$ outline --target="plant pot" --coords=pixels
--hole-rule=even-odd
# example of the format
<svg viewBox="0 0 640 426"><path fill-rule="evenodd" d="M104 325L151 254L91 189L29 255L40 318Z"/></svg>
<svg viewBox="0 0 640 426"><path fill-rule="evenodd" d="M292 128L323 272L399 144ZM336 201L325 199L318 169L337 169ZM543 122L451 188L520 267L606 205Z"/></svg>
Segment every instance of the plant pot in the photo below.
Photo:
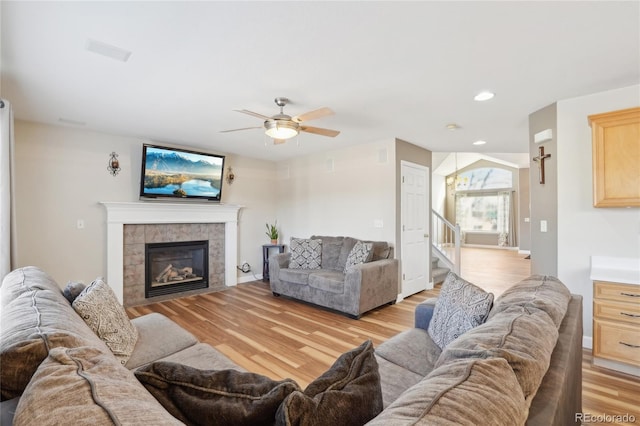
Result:
<svg viewBox="0 0 640 426"><path fill-rule="evenodd" d="M278 241L278 239L271 239L271 244L276 245L277 245Z"/></svg>

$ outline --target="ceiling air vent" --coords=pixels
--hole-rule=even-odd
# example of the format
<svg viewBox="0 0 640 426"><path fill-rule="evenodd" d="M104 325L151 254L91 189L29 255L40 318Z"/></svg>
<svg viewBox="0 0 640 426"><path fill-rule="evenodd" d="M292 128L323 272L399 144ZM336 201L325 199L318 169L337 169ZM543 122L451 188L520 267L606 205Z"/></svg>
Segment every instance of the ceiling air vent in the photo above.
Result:
<svg viewBox="0 0 640 426"><path fill-rule="evenodd" d="M108 57L122 62L126 62L129 58L132 52L126 50L118 47L101 42L90 39L88 39L86 47L88 51Z"/></svg>

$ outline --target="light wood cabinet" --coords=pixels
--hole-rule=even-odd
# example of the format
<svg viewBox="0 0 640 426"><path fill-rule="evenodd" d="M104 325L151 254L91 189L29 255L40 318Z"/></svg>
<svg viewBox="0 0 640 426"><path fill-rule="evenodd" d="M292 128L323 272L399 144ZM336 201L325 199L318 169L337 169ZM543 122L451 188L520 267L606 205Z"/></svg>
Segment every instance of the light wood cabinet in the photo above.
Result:
<svg viewBox="0 0 640 426"><path fill-rule="evenodd" d="M594 281L593 337L593 349L594 363L598 358L626 364L631 366L640 367L640 286L636 285L615 283L603 281ZM614 363L612 368L616 368ZM635 373L627 370L626 372Z"/></svg>
<svg viewBox="0 0 640 426"><path fill-rule="evenodd" d="M594 207L623 207L640 206L640 107L639 107L588 116L592 131L593 179Z"/></svg>

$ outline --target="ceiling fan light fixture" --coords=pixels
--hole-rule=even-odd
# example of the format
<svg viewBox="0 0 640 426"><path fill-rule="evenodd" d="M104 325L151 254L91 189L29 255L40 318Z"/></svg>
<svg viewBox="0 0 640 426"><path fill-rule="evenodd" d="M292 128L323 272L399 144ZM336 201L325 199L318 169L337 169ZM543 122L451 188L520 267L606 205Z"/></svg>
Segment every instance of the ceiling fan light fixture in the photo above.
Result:
<svg viewBox="0 0 640 426"><path fill-rule="evenodd" d="M294 137L298 135L299 131L299 127L298 123L291 121L270 120L265 122L266 134L270 137L274 139L286 140Z"/></svg>

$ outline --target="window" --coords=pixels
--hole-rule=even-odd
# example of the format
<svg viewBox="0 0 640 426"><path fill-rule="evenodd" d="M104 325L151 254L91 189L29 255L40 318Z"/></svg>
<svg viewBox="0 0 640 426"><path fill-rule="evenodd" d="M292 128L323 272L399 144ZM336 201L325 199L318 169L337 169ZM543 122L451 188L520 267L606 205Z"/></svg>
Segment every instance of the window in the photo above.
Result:
<svg viewBox="0 0 640 426"><path fill-rule="evenodd" d="M456 220L462 231L499 232L506 232L509 227L509 205L510 199L508 191L498 193L487 193L475 194L471 193L463 194L456 194Z"/></svg>
<svg viewBox="0 0 640 426"><path fill-rule="evenodd" d="M457 191L468 191L494 189L508 189L512 188L512 172L508 170L499 168L478 168L464 172L457 176L455 182L456 182L455 189Z"/></svg>
<svg viewBox="0 0 640 426"><path fill-rule="evenodd" d="M462 231L488 232L505 233L509 231L510 211L510 194L513 183L512 171L500 168L485 167L466 171L457 176L455 180L456 198L455 206L456 214L456 220Z"/></svg>

